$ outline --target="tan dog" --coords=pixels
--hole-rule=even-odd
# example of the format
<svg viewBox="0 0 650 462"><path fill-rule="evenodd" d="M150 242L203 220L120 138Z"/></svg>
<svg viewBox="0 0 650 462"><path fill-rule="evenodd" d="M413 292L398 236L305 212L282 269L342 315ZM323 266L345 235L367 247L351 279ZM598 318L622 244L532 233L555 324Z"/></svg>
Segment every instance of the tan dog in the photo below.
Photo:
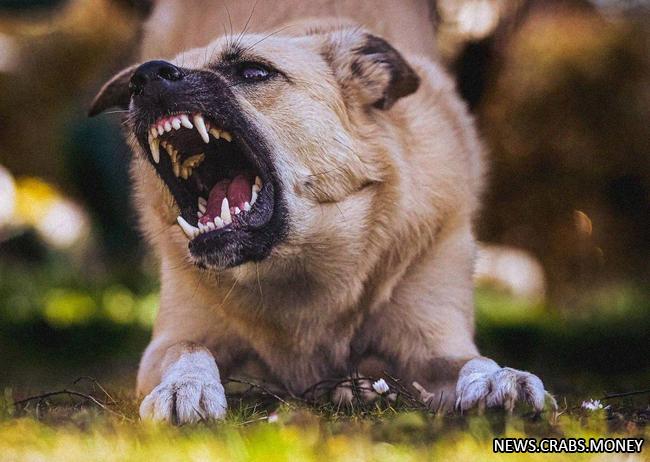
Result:
<svg viewBox="0 0 650 462"><path fill-rule="evenodd" d="M129 109L127 134L134 151L132 170L142 227L161 262L161 304L152 340L143 357L138 376L138 393L146 397L140 408L141 417L182 423L223 417L227 406L219 374L250 373L297 394L325 378L393 374L408 382L417 381L439 401L454 403L461 409L485 405L512 408L517 400L542 410L546 393L540 380L532 374L504 367L479 356L473 340L473 296L472 277L475 248L471 222L478 206L483 174L482 154L473 123L441 68L429 59L400 53L383 39L358 26L321 20L275 34L246 34L222 37L204 47L179 54L171 61L151 61L125 69L104 86L93 104L91 115L116 105Z"/></svg>

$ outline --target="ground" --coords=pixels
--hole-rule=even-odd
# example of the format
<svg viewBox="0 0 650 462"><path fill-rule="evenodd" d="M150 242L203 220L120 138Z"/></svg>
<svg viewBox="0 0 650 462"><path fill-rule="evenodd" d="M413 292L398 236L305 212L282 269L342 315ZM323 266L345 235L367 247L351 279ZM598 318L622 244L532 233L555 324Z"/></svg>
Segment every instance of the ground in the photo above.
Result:
<svg viewBox="0 0 650 462"><path fill-rule="evenodd" d="M397 410L378 403L374 409L338 412L332 409L312 408L286 403L272 411L257 409L254 404L232 403L226 422L182 427L143 424L137 420L136 404L123 395L118 405L107 405L106 410L83 399L74 404L73 398L50 399L47 404L34 402L15 417L5 416L0 425L0 461L30 460L66 461L139 460L292 461L337 461L508 460L627 460L649 460L647 447L641 455L539 454L493 454L492 437L572 437L587 438L607 436L648 438L650 433L644 423L650 416L617 404L606 410L591 411L573 407L563 408L560 416L545 414L537 418L527 414L509 417L500 412L489 412L483 416L437 415L422 411Z"/></svg>

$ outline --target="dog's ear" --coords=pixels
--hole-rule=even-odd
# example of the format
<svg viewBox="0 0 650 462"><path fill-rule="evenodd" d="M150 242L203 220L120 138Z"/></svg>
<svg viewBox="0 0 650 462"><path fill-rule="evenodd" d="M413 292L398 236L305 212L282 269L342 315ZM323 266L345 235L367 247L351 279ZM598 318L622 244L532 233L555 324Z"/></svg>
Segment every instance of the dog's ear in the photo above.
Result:
<svg viewBox="0 0 650 462"><path fill-rule="evenodd" d="M90 118L112 107L119 107L123 109L128 109L130 101L131 95L129 84L131 77L138 65L136 64L121 70L107 82L102 87L94 99L89 109L88 114Z"/></svg>
<svg viewBox="0 0 650 462"><path fill-rule="evenodd" d="M356 28L331 32L322 56L329 62L346 96L356 95L360 100L361 104L384 110L391 108L398 99L413 93L418 89L420 78L399 52L383 39Z"/></svg>

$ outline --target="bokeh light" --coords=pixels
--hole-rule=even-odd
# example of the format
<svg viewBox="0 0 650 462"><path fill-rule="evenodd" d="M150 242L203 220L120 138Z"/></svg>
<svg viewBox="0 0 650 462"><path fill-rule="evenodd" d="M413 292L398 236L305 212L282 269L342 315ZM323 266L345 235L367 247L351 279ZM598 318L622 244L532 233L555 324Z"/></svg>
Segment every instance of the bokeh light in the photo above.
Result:
<svg viewBox="0 0 650 462"><path fill-rule="evenodd" d="M16 189L14 180L9 171L0 165L0 229L1 229L9 224L14 214L16 206Z"/></svg>

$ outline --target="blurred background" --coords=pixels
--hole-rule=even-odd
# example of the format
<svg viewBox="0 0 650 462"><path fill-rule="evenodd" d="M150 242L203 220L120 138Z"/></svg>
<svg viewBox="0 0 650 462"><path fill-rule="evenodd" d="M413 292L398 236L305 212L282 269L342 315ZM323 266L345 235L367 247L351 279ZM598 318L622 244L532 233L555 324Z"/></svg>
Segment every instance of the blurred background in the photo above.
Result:
<svg viewBox="0 0 650 462"><path fill-rule="evenodd" d="M556 394L590 390L627 391L650 384L650 9L646 1L602 0L587 1L439 0L435 6L438 34L436 48L474 114L489 152L490 179L477 229L482 245L477 272L477 340L483 353L509 365L536 371ZM109 384L132 386L140 353L148 341L158 302L157 268L138 237L127 177L129 154L121 135L119 113L88 120L85 113L96 91L109 76L135 60L142 23L151 5L145 0L0 0L0 360L3 365L0 386L40 391L90 374Z"/></svg>

